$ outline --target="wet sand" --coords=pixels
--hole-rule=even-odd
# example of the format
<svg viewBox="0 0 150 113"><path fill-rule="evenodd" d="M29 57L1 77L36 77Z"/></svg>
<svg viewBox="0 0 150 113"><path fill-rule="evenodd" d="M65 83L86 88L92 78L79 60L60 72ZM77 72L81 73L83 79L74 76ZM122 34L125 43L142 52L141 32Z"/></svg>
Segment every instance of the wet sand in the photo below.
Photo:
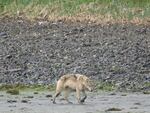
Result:
<svg viewBox="0 0 150 113"><path fill-rule="evenodd" d="M53 104L51 100L52 100L52 97L45 97L48 95L52 95L55 93L53 92L39 92L38 94L34 94L34 92L23 92L22 91L20 95L11 95L7 94L4 92L0 92L0 113L115 113L113 112L122 113L149 113L150 111L150 95L146 95L141 93L126 93L114 92L116 93L106 92L88 93L88 97L84 104L82 105L77 103L74 93L70 95L69 99L73 102L73 104L69 104L62 100L62 96L61 96L56 100L57 104ZM118 109L118 111L114 110Z"/></svg>

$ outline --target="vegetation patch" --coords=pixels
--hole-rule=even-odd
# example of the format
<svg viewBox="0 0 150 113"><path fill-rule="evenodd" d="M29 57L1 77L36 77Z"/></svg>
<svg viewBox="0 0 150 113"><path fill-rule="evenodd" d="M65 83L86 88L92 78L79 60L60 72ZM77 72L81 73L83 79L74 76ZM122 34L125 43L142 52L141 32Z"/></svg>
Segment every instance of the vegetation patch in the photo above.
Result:
<svg viewBox="0 0 150 113"><path fill-rule="evenodd" d="M143 21L144 22L145 20L149 21L150 13L150 1L148 0L0 0L0 15L1 17L5 16L18 17L23 17L31 19L47 19L51 20L68 19L72 20L75 16L75 19L83 21L88 20L92 21L96 21L100 20L104 22L111 21L116 21L120 20L120 22L132 21L137 22Z"/></svg>
<svg viewBox="0 0 150 113"><path fill-rule="evenodd" d="M5 92L8 93L12 95L19 95L19 90L15 89L10 89Z"/></svg>
<svg viewBox="0 0 150 113"><path fill-rule="evenodd" d="M29 86L21 84L1 84L0 87L0 91L2 91L11 89L15 89L22 90L29 87Z"/></svg>
<svg viewBox="0 0 150 113"><path fill-rule="evenodd" d="M106 82L96 82L95 87L96 91L102 90L103 91L112 91L116 89L115 84Z"/></svg>
<svg viewBox="0 0 150 113"><path fill-rule="evenodd" d="M143 94L150 94L150 91L143 91Z"/></svg>
<svg viewBox="0 0 150 113"><path fill-rule="evenodd" d="M150 82L146 82L144 83L144 87L145 87L149 88L150 86Z"/></svg>
<svg viewBox="0 0 150 113"><path fill-rule="evenodd" d="M55 85L42 85L36 84L32 85L20 84L3 84L1 85L0 86L0 91L7 91L7 93L14 94L18 94L20 90L21 91L34 91L34 94L37 94L39 92L37 91L42 91L46 90L51 91L55 90Z"/></svg>

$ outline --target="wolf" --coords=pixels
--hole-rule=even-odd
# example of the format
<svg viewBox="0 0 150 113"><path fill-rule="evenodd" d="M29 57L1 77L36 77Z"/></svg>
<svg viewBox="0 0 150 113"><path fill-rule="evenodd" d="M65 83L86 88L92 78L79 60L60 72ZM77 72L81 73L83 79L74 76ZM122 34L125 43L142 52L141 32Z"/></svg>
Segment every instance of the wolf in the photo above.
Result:
<svg viewBox="0 0 150 113"><path fill-rule="evenodd" d="M85 91L89 91L91 92L93 90L92 85L92 80L88 77L86 75L78 74L68 74L61 76L59 80L57 82L56 87L56 91L53 99L53 103L56 104L55 100L57 96L58 97L61 93L63 90L64 92L64 99L69 103L73 103L69 101L68 98L70 92L75 91L76 93L76 97L78 101L79 104L80 102L80 104L84 102L87 97L87 95ZM84 96L81 100L81 92L82 92Z"/></svg>

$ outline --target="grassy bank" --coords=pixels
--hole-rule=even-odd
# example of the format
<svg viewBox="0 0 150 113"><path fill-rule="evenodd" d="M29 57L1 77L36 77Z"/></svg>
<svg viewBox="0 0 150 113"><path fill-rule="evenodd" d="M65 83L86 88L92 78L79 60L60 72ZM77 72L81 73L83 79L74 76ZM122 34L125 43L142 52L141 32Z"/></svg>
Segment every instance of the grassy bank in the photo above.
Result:
<svg viewBox="0 0 150 113"><path fill-rule="evenodd" d="M55 91L56 86L54 84L52 85L53 84L49 85L45 85L35 84L31 85L19 84L1 84L0 87L0 91L6 91L7 93L16 94L20 94L18 93L23 91L27 92L25 91L34 92L49 91ZM94 92L101 91L107 92L114 91L119 91L116 85L112 83L103 82L97 81L94 82L93 90L94 88ZM140 91L143 92L145 94L150 94L150 91L146 90L145 91L143 90ZM149 87L150 84L149 83L145 83L144 86L147 87L145 86ZM126 92L130 91L129 92L133 90L129 90ZM125 92L127 91L125 90L124 90ZM133 92L135 92L134 89Z"/></svg>
<svg viewBox="0 0 150 113"><path fill-rule="evenodd" d="M16 17L17 16L24 17L30 19L46 19L53 20L64 19L69 19L73 21L77 20L80 21L86 21L84 20L91 21L118 21L142 21L144 20L149 21L150 15L150 0L0 0L0 15L1 17L6 16Z"/></svg>
<svg viewBox="0 0 150 113"><path fill-rule="evenodd" d="M31 85L19 84L3 84L1 85L0 86L0 91L4 91L8 92L12 91L10 92L23 91L54 91L55 89L55 85L43 85L35 84Z"/></svg>
<svg viewBox="0 0 150 113"><path fill-rule="evenodd" d="M19 91L37 91L35 92L42 91L55 91L55 87L57 86L53 85L43 85L35 84L31 85L19 84L1 84L0 87L0 91L5 91L9 93L15 94L17 93L18 95ZM109 83L99 82L97 81L95 84L95 88L94 86L95 91L112 91L116 89L115 86L115 85Z"/></svg>

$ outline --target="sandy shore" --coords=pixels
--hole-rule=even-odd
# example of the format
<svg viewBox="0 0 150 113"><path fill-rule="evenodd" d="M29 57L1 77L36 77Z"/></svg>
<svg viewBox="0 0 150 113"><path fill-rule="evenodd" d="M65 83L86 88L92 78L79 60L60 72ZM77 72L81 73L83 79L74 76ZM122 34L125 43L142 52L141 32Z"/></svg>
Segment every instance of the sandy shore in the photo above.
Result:
<svg viewBox="0 0 150 113"><path fill-rule="evenodd" d="M65 102L65 101L61 99L63 97L60 97L56 100L57 104L53 104L51 101L53 97L47 97L47 95L53 95L53 92L39 92L38 94L34 94L34 92L23 92L22 91L20 95L11 95L7 94L4 92L0 92L0 113L114 113L113 109L118 111L116 112L119 113L149 113L150 109L150 95L146 95L141 93L121 93L119 92L115 93L107 92L89 93L86 102L82 105L77 103L76 99L74 98L74 94L73 94L69 97L73 104L69 104Z"/></svg>

